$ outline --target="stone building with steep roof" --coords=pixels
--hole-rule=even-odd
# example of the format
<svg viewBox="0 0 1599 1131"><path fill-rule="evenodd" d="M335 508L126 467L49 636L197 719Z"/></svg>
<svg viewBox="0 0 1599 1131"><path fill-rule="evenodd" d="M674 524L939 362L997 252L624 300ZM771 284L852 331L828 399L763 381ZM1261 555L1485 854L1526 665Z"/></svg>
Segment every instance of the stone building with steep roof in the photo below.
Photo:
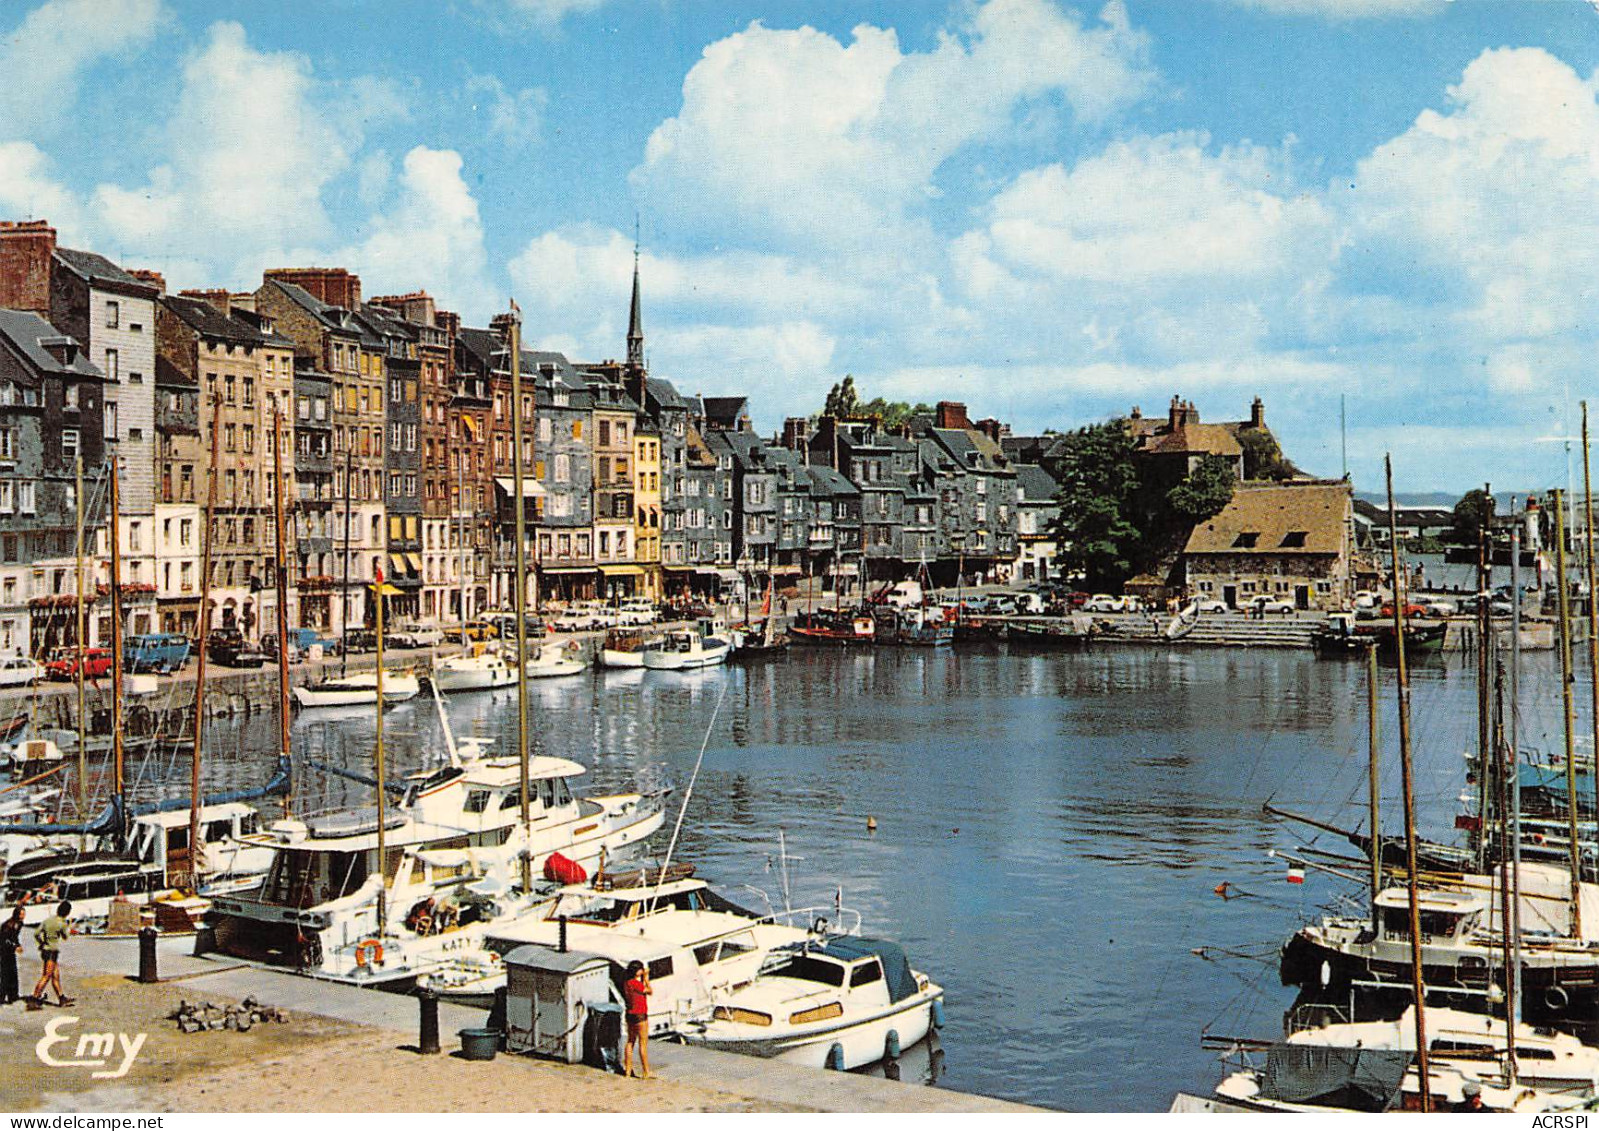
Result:
<svg viewBox="0 0 1599 1131"><path fill-rule="evenodd" d="M1247 482L1239 484L1227 506L1213 518L1194 526L1183 551L1184 574L1189 595L1223 600L1229 607L1240 607L1259 595L1292 601L1299 609L1327 610L1348 607L1354 592L1355 531L1352 486L1347 480L1302 480L1279 483Z"/></svg>

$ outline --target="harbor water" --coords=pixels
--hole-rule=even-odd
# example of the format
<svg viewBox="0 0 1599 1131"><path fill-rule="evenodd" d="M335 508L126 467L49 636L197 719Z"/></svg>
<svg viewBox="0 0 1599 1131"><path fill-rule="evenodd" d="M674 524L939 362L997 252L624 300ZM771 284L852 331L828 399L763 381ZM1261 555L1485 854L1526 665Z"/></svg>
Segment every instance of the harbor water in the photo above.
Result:
<svg viewBox="0 0 1599 1131"><path fill-rule="evenodd" d="M1367 717L1364 664L1297 652L1107 648L1075 653L1024 653L991 649L796 650L784 659L694 673L602 671L530 684L533 751L575 758L590 768L587 789L601 792L671 782L674 818L703 741L706 749L677 850L731 898L759 911L784 902L778 831L784 831L793 905L831 909L838 889L870 933L894 939L947 990L942 1055L910 1058L907 1079L940 1064L939 1085L1071 1110L1165 1110L1176 1090L1207 1091L1218 1079L1214 1054L1200 1050L1201 1033L1274 1037L1292 996L1278 984L1275 950L1299 923L1360 893L1314 871L1304 885L1286 882L1287 864L1269 852L1305 844L1353 855L1341 837L1285 825L1261 812L1265 802L1352 827L1365 825ZM1412 668L1419 807L1423 833L1449 840L1476 734L1474 660L1454 654ZM292 728L297 753L362 772L371 770L373 723L368 711L307 711ZM264 779L277 741L272 719L213 729L207 788ZM432 763L442 747L436 709L426 695L384 716L391 776ZM1525 666L1523 745L1559 748L1558 682L1545 652ZM515 694L508 690L452 697L447 706L456 732L494 735L503 750L514 750ZM1381 673L1384 828L1401 830L1393 670ZM303 810L363 800L363 786L304 769L296 802ZM160 789L157 766L143 772L142 789ZM672 822L651 843L664 852Z"/></svg>

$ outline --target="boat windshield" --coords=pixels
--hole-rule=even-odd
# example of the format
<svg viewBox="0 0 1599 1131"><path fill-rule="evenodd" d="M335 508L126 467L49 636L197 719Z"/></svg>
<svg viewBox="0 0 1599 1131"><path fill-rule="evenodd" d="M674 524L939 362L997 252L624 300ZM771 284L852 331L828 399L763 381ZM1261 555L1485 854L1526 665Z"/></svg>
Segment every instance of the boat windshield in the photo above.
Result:
<svg viewBox="0 0 1599 1131"><path fill-rule="evenodd" d="M840 987L844 984L845 966L836 962L806 954L795 956L773 971L771 975L818 983L830 986Z"/></svg>
<svg viewBox="0 0 1599 1131"><path fill-rule="evenodd" d="M365 852L313 852L287 848L276 855L262 890L262 902L304 909L344 896L359 889L368 877L368 866Z"/></svg>

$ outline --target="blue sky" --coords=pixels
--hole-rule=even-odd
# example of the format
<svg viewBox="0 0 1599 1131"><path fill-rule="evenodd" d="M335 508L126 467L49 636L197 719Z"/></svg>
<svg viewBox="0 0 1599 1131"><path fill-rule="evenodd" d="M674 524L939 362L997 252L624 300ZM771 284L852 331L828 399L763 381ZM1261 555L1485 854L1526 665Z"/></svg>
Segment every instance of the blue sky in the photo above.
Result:
<svg viewBox="0 0 1599 1131"><path fill-rule="evenodd" d="M0 5L0 217L48 217L66 241L165 272L173 286L255 286L265 266L337 262L360 272L369 294L423 287L479 325L515 294L532 341L590 360L622 352L635 213L642 230L646 328L652 369L690 392L751 394L762 429L814 408L845 371L870 395L960 400L1023 431L1069 427L1184 395L1209 419L1237 419L1257 393L1291 456L1314 473L1340 473L1339 407L1347 404L1349 464L1361 488L1378 487L1384 451L1406 489L1522 488L1563 482L1566 407L1595 392L1599 339L1599 7L1582 0L1181 0L718 4L705 0L448 0L420 3L51 0Z"/></svg>

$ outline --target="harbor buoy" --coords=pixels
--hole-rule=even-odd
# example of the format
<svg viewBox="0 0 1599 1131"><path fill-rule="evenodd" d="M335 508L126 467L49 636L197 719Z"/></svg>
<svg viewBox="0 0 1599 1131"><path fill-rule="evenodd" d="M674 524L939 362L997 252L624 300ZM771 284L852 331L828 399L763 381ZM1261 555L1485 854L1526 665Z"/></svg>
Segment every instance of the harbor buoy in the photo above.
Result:
<svg viewBox="0 0 1599 1131"><path fill-rule="evenodd" d="M941 1030L944 1026L945 1022L944 1009L941 999L936 999L932 1002L931 1013L931 1025L934 1030Z"/></svg>
<svg viewBox="0 0 1599 1131"><path fill-rule="evenodd" d="M844 1070L844 1050L840 1043L835 1042L828 1050L824 1068L840 1071Z"/></svg>
<svg viewBox="0 0 1599 1131"><path fill-rule="evenodd" d="M884 1050L885 1059L892 1061L898 1059L902 1052L900 1038L896 1030L890 1029L886 1036Z"/></svg>
<svg viewBox="0 0 1599 1131"><path fill-rule="evenodd" d="M875 832L877 829L877 822L875 816L869 815L867 819L866 825L868 832Z"/></svg>

